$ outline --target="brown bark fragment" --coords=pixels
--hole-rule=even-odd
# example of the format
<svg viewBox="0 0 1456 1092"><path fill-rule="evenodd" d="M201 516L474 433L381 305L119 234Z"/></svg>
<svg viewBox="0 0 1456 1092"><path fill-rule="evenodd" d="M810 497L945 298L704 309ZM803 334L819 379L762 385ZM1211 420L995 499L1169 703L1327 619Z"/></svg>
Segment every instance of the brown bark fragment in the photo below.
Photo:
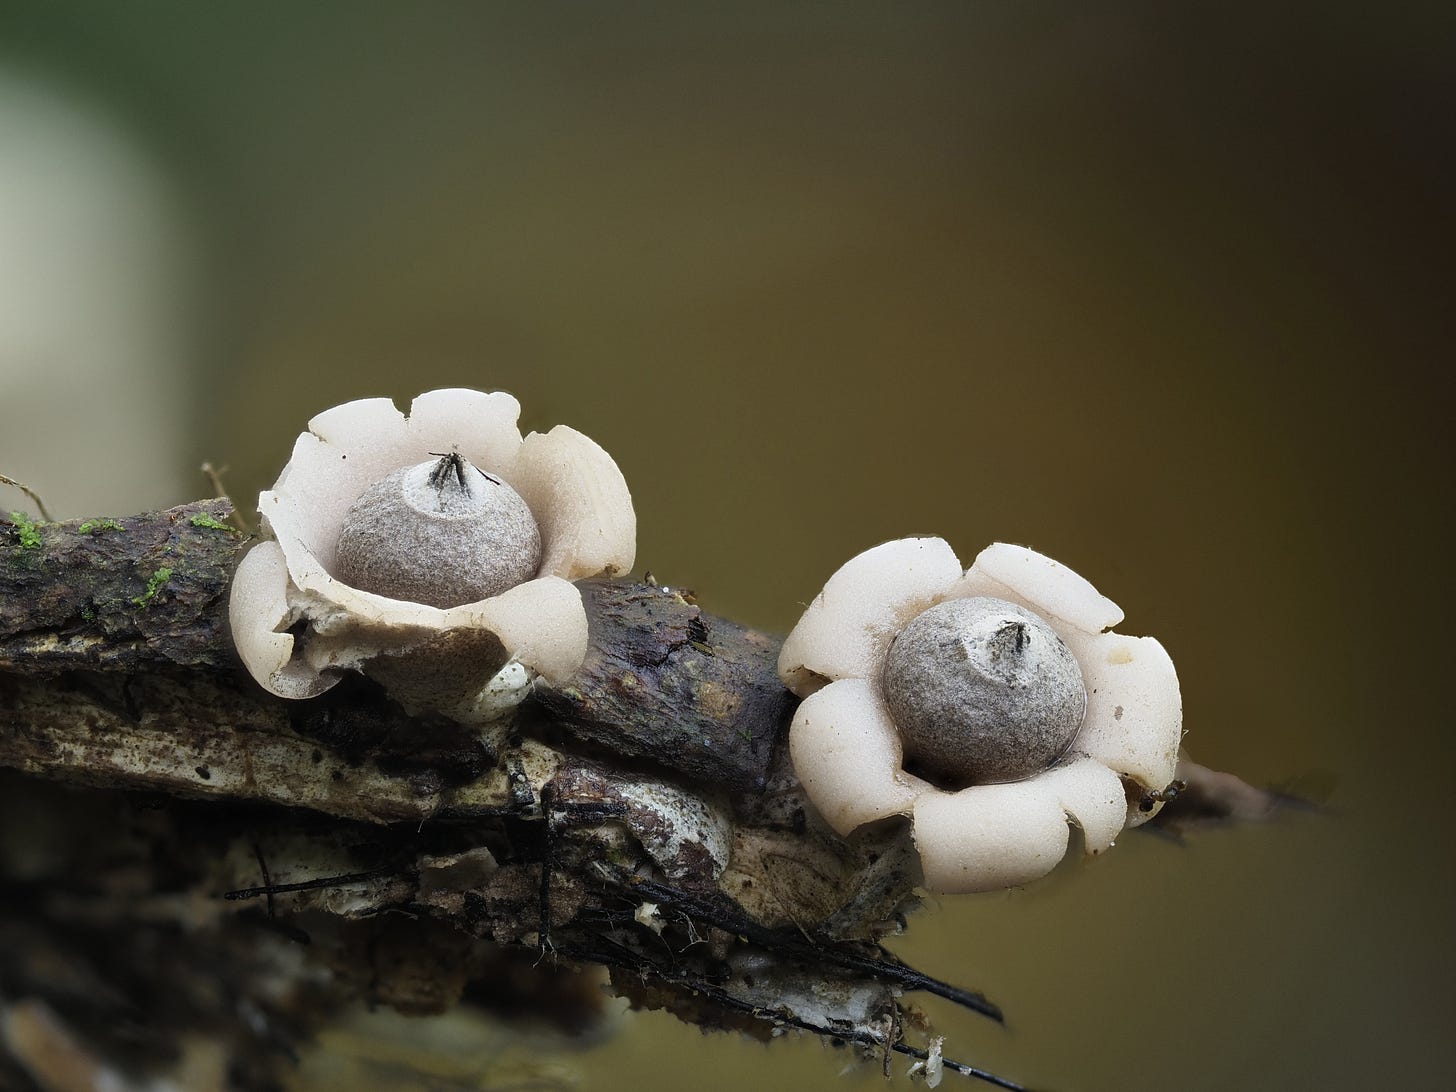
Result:
<svg viewBox="0 0 1456 1092"><path fill-rule="evenodd" d="M905 825L888 824L841 840L818 819L790 772L781 744L794 701L775 676L778 641L702 610L690 597L650 584L591 582L581 585L592 628L588 660L570 686L539 686L513 720L481 731L440 717L410 717L375 683L353 676L316 700L290 703L264 692L239 667L225 628L227 581L249 540L230 528L224 500L118 519L38 524L0 517L0 768L0 846L0 1018L13 1042L0 1045L0 1084L30 1089L59 1041L115 1074L176 1073L198 1041L214 1044L234 1087L265 1087L287 1069L298 1044L352 999L361 997L412 1012L436 1012L461 1000L512 1012L570 1010L578 1028L591 1023L578 976L547 977L528 968L607 966L619 991L707 1027L804 1027L869 1050L919 1051L886 1033L901 1028L899 994L926 990L995 1017L994 1006L889 960L876 939L903 924L918 876ZM1216 778L1190 777L1203 798L1241 815L1255 798Z"/></svg>

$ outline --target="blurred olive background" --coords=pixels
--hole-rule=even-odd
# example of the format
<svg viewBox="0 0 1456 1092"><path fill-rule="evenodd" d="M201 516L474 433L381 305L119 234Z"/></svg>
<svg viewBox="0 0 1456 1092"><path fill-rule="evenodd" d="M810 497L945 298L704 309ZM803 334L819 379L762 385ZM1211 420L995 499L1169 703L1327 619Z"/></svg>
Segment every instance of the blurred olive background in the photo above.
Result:
<svg viewBox="0 0 1456 1092"><path fill-rule="evenodd" d="M229 463L236 497L269 484L310 414L348 398L465 385L517 393L529 428L569 421L613 452L631 484L639 513L639 565L697 590L707 608L783 632L838 564L876 542L920 531L945 535L967 561L989 540L1027 543L1071 564L1127 609L1126 631L1159 635L1180 665L1190 751L1203 762L1317 799L1324 812L1174 841L1125 835L1116 852L1017 893L939 901L895 947L914 963L988 992L1010 1013L1007 1033L940 1009L949 1053L1044 1088L1446 1088L1453 1052L1450 680L1448 284L1456 19L1449 5L1148 3L697 6L413 4L8 4L0 18L0 96L53 99L70 119L23 131L101 133L102 159L47 157L42 136L0 143L0 170L107 183L69 198L44 180L0 208L0 231L30 222L32 192L93 212L111 282L58 272L47 303L70 342L0 338L0 470L31 482L66 515L120 513L206 494L198 462ZM749 1044L646 1016L575 1062L591 1089L878 1088L873 1070L841 1078L847 1057L807 1041ZM35 288L38 257L11 244L9 284ZM103 325L125 286L138 330ZM10 300L15 329L45 309ZM90 352L90 379L57 372Z"/></svg>

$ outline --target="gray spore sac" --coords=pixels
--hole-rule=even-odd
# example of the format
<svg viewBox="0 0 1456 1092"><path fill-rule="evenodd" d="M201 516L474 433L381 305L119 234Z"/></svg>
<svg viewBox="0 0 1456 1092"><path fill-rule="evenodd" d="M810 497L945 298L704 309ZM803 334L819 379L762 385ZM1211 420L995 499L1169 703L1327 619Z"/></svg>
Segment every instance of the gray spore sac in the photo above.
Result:
<svg viewBox="0 0 1456 1092"><path fill-rule="evenodd" d="M505 481L485 474L458 455L451 455L396 471L366 490L347 511L341 530L334 575L356 588L396 599L446 608L487 598L536 577L543 551L539 528L526 502Z"/></svg>
<svg viewBox="0 0 1456 1092"><path fill-rule="evenodd" d="M934 777L958 786L1019 780L1046 769L1066 750L1080 727L1086 706L1085 686L1075 656L1045 621L1016 604L984 596L946 601L913 618L892 644L882 676L888 706L905 745L907 761Z"/></svg>

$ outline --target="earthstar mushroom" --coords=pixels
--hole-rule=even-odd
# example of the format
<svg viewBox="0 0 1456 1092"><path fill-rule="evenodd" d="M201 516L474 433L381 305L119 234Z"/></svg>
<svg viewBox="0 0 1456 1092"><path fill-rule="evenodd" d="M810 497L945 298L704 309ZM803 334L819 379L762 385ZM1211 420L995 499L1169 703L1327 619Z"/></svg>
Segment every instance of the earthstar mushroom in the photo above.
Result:
<svg viewBox="0 0 1456 1092"><path fill-rule="evenodd" d="M352 669L374 674L406 708L438 710L468 722L499 714L526 692L519 669L562 683L579 668L587 647L587 618L574 580L629 571L635 555L635 516L626 483L612 458L589 438L563 425L522 438L517 426L520 404L509 394L447 388L420 395L405 416L386 398L355 400L313 417L276 484L258 498L265 538L242 559L234 578L229 607L233 637L244 663L260 684L281 697L306 698L325 692ZM501 670L512 672L509 685L490 685Z"/></svg>
<svg viewBox="0 0 1456 1092"><path fill-rule="evenodd" d="M1123 619L1121 610L1075 572L1032 550L999 542L985 549L965 572L948 544L937 538L909 538L874 547L841 566L807 609L780 651L779 676L803 700L793 719L789 739L792 764L811 801L834 829L844 837L866 824L897 815L910 817L927 889L940 893L985 891L1024 884L1049 872L1066 853L1072 823L1080 828L1089 855L1108 849L1122 829L1150 819L1160 805L1147 795L1171 783L1183 728L1176 670L1159 642L1106 632Z"/></svg>

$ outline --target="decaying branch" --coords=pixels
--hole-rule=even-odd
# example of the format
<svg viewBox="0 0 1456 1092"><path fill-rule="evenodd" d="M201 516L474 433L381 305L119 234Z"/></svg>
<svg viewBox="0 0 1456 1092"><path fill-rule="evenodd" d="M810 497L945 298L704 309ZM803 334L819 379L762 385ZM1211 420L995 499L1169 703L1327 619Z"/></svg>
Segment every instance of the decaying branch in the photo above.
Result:
<svg viewBox="0 0 1456 1092"><path fill-rule="evenodd" d="M476 1003L580 1026L585 1016L575 967L606 967L616 993L698 1024L766 1035L803 1028L874 1054L926 1057L909 997L932 993L999 1021L992 1002L903 965L879 945L913 905L918 873L904 827L889 824L846 841L820 823L788 769L781 742L793 701L774 674L778 641L702 611L688 594L650 584L583 583L592 651L570 686L537 688L511 721L481 731L438 717L409 717L375 685L353 676L313 702L287 702L265 693L238 667L225 626L228 575L248 541L231 526L223 500L137 516L50 524L0 519L0 767L0 965L0 1088L81 1088L63 1058L141 1083L148 1071L207 1073L191 1087L270 1087L287 1069L301 1041L358 997L417 1013ZM949 1060L945 1066L1008 1088L1016 1085Z"/></svg>

